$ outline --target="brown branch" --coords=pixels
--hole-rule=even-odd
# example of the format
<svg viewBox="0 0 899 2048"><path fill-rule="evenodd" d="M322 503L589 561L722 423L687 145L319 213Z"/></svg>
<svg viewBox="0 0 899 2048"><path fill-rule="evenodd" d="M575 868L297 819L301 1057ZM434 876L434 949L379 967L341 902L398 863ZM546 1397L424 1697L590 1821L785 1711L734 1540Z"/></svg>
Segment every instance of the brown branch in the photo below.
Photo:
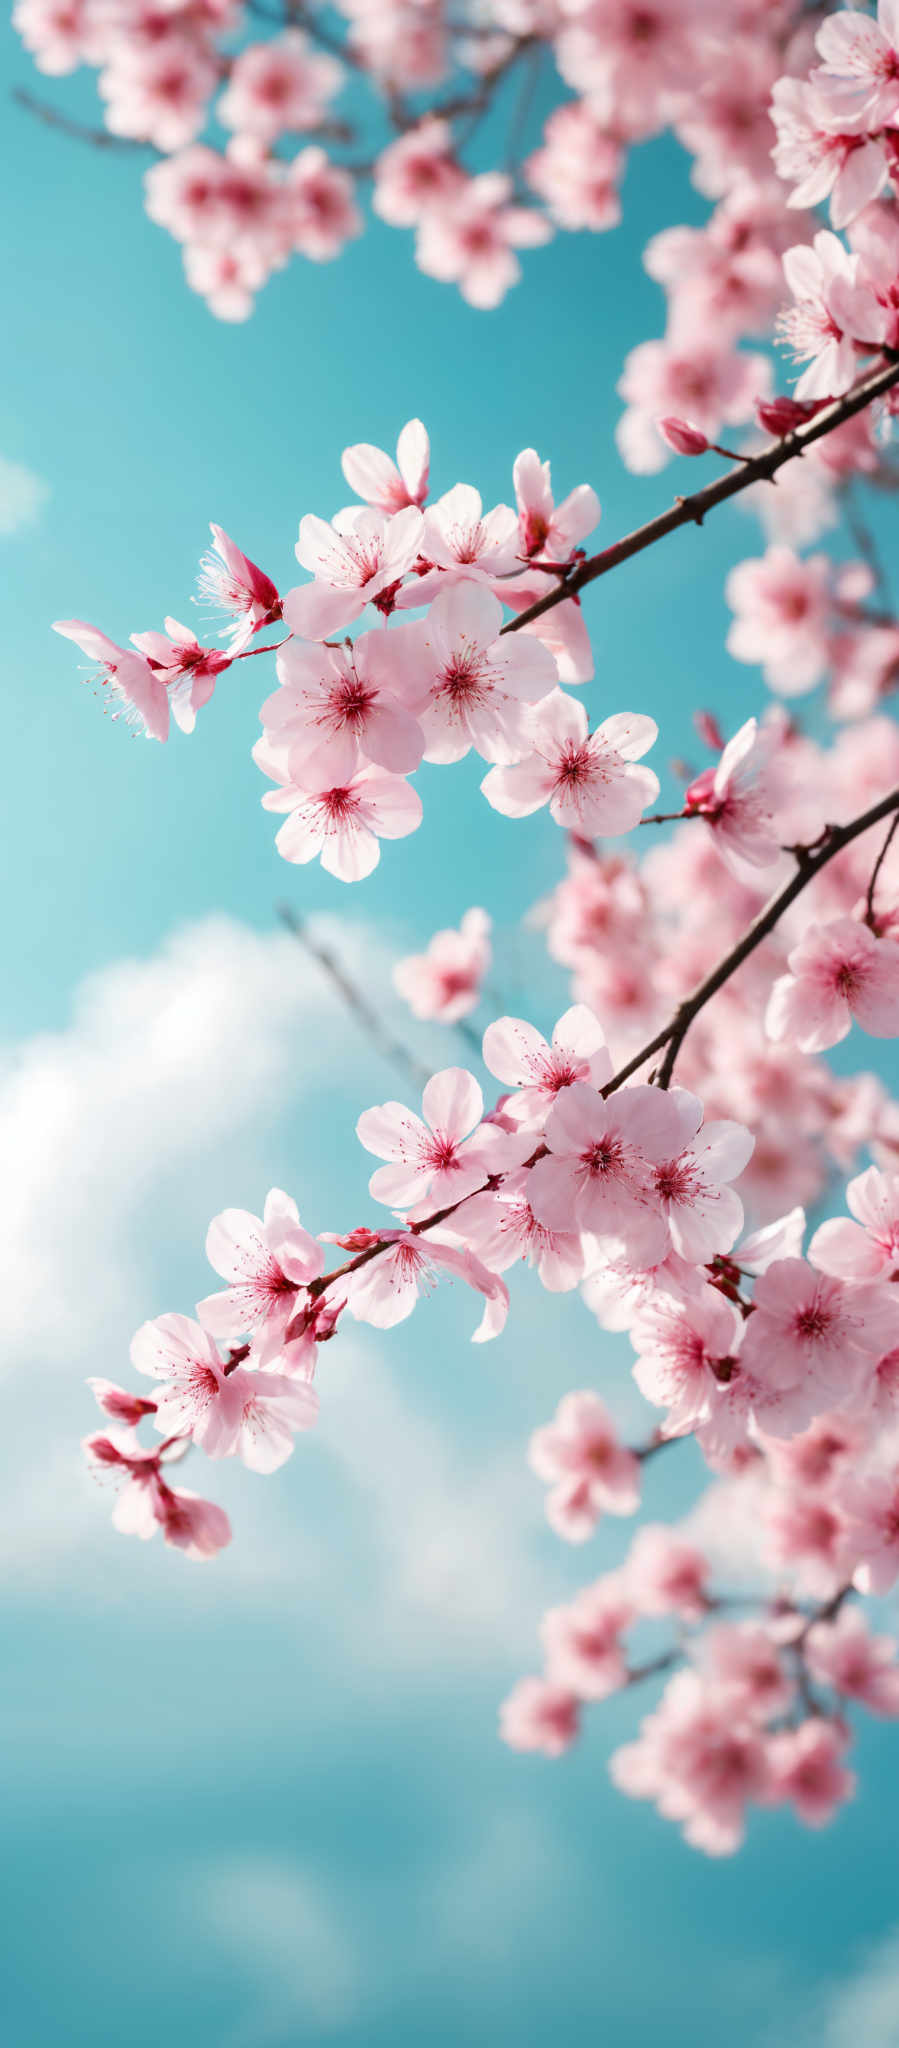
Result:
<svg viewBox="0 0 899 2048"><path fill-rule="evenodd" d="M162 153L152 143L135 138L116 135L103 128L95 128L66 115L24 88L12 87L12 98L15 103L46 125L70 137L90 144L101 149L134 151L139 150L148 151L158 158Z"/></svg>
<svg viewBox="0 0 899 2048"><path fill-rule="evenodd" d="M876 859L870 878L866 895L866 922L873 928L875 924L874 902L877 885L882 867L899 823L899 813L892 820L883 843Z"/></svg>
<svg viewBox="0 0 899 2048"><path fill-rule="evenodd" d="M680 1005L673 1019L610 1080L601 1092L605 1096L615 1091L656 1052L666 1050L657 1084L664 1088L669 1085L677 1055L689 1029L697 1015L776 926L785 911L813 879L838 853L877 823L899 811L899 791L894 791L846 826L828 827L817 850L797 849L797 871L788 883L770 899L743 937Z"/></svg>
<svg viewBox="0 0 899 2048"><path fill-rule="evenodd" d="M828 829L815 849L797 848L797 871L788 884L774 895L740 940L679 1007L673 1018L598 1091L606 1098L617 1090L655 1054L665 1049L665 1057L657 1079L659 1087L668 1087L679 1050L696 1016L776 926L781 916L816 876L839 852L883 819L899 811L899 789L886 796L849 824ZM315 1299L334 1283L363 1267L391 1245L392 1239L378 1238L342 1265L310 1283L308 1293ZM419 1236L439 1226L462 1205L454 1201L428 1217L407 1225L411 1235ZM502 1181L503 1175L487 1180L476 1192L485 1193ZM547 1149L541 1144L524 1164L530 1167Z"/></svg>
<svg viewBox="0 0 899 2048"><path fill-rule="evenodd" d="M862 379L851 391L825 408L794 433L769 445L766 449L688 497L677 498L673 506L574 569L572 573L502 627L502 633L515 632L677 529L692 523L701 526L710 512L758 481L772 481L783 466L899 384L899 356L893 351L882 351L889 359Z"/></svg>
<svg viewBox="0 0 899 2048"><path fill-rule="evenodd" d="M419 1088L423 1087L430 1077L430 1070L405 1044L392 1034L374 1007L347 973L337 956L319 940L313 937L304 921L288 906L279 906L278 914L286 927L313 958L320 964L350 1011L356 1018L382 1056L401 1070L405 1078Z"/></svg>

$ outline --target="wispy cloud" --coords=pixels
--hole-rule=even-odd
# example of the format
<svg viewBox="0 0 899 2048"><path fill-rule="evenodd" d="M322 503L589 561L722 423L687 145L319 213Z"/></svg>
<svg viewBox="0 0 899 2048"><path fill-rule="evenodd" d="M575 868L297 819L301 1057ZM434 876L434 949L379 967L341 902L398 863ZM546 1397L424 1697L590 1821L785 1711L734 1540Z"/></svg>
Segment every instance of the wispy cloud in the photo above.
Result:
<svg viewBox="0 0 899 2048"><path fill-rule="evenodd" d="M0 456L0 537L10 537L22 530L35 524L50 494L47 483L24 465Z"/></svg>

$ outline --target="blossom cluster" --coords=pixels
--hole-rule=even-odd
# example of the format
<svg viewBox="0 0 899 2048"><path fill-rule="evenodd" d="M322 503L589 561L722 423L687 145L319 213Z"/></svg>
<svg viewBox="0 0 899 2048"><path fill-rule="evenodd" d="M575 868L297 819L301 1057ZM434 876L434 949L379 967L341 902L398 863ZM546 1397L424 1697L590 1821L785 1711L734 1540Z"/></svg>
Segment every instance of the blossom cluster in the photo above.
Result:
<svg viewBox="0 0 899 2048"><path fill-rule="evenodd" d="M561 685L582 683L592 676L592 656L577 604L569 599L519 633L503 629L504 609L520 614L578 559L579 543L594 529L601 508L593 488L582 484L556 505L547 462L525 449L513 465L514 502L485 510L474 486L458 484L428 504L429 442L421 422L410 421L400 435L396 461L367 444L344 451L344 475L363 502L338 512L330 522L310 513L301 519L295 554L311 579L283 592L216 525L201 576L201 594L225 612L227 650L202 645L191 629L168 617L164 632L137 632L126 650L82 620L59 621L56 628L95 661L100 684L120 712L153 738L166 739L171 718L190 732L225 668L263 650L250 644L264 628L275 627L278 687L261 705L262 736L252 752L273 787L262 799L266 809L285 815L275 841L285 860L301 864L320 856L323 867L346 882L367 876L380 859L380 840L405 837L421 824L422 802L409 777L422 761L451 765L473 750L488 765L481 787L492 808L515 819L547 806L557 825L587 836L629 833L658 793L658 778L639 762L656 738L656 724L642 713L613 713L591 729L584 705ZM351 641L346 631L365 615L378 621Z"/></svg>
<svg viewBox="0 0 899 2048"><path fill-rule="evenodd" d="M675 229L656 239L648 259L655 276L679 281L669 336L635 351L625 375L629 447L646 459L645 411L661 384L680 395L674 410L720 420L740 419L751 365L734 347L740 332L766 329L793 210L829 201L834 228L849 226L891 186L897 163L896 0L880 0L877 22L856 10L811 15L798 0L763 8L740 0L526 0L491 0L460 21L438 0L341 0L337 10L286 4L282 18L224 0L16 0L14 22L40 70L56 78L86 64L96 69L107 135L157 151L144 183L147 209L183 246L187 281L222 319L243 320L263 283L298 253L316 262L331 260L363 231L362 189L382 222L415 232L415 260L426 275L455 284L474 307L494 307L520 275L519 251L547 241L555 231L607 231L621 219L620 187L630 147L670 130L690 156L694 183L716 207L707 230ZM507 119L502 166L463 160L481 121L495 103ZM527 119L533 81L544 64L552 68L558 97L538 136ZM854 296L849 278L828 270L840 320ZM793 338L819 317L804 304Z"/></svg>

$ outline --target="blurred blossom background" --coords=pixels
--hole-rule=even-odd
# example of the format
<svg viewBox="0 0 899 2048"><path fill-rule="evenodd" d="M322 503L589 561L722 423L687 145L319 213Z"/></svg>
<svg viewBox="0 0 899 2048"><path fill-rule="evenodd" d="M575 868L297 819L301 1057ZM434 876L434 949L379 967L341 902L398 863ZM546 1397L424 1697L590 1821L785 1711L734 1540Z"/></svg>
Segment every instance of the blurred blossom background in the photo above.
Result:
<svg viewBox="0 0 899 2048"><path fill-rule="evenodd" d="M434 487L472 480L488 504L510 497L512 459L529 444L551 460L557 493L594 483L608 541L656 509L681 482L629 477L614 450L615 384L627 349L662 326L663 298L639 265L650 232L703 213L674 144L644 147L631 160L623 230L527 252L524 281L488 316L413 269L410 237L375 226L331 267L295 262L268 286L246 328L218 324L182 284L179 250L139 209L140 151L112 158L53 133L4 105L7 313L0 336L0 548L6 573L4 670L9 748L3 807L6 971L0 989L0 1124L5 1404L0 1596L6 1652L0 1723L7 1875L1 1991L4 2048L281 2048L330 2041L351 2048L719 2042L746 2048L893 2048L899 2041L899 1905L893 1885L895 1737L889 1726L862 1725L859 1798L821 1838L778 1813L753 1816L747 1850L731 1864L698 1858L650 1809L621 1801L604 1770L640 1702L613 1700L590 1716L582 1744L557 1764L514 1754L496 1741L497 1702L536 1661L540 1610L617 1560L629 1528L605 1523L587 1550L569 1551L549 1533L525 1444L571 1385L598 1385L623 1423L646 1434L626 1339L602 1334L577 1297L553 1298L514 1274L517 1310L497 1344L471 1349L474 1305L447 1286L395 1333L351 1332L325 1354L321 1424L272 1480L218 1465L207 1476L234 1521L234 1546L206 1568L114 1535L108 1498L82 1469L77 1440L96 1423L85 1374L123 1376L131 1332L147 1315L190 1306L214 1284L202 1250L209 1217L227 1203L259 1210L270 1185L292 1191L310 1228L345 1229L370 1217L368 1160L353 1135L359 1109L405 1088L277 917L282 902L311 920L382 1012L435 1067L474 1056L453 1033L415 1024L391 990L391 964L482 901L495 917L494 1005L551 1025L567 994L526 915L560 875L564 842L546 814L510 825L479 797L480 762L420 774L426 822L356 890L279 860L251 752L271 663L232 670L190 740L147 746L106 717L49 622L75 613L117 638L183 617L212 518L285 587L300 515L345 503L340 450L363 439L388 448L412 414L430 428ZM706 704L730 733L758 706L759 675L726 657L725 570L760 543L752 515L735 506L704 532L683 532L587 595L597 674L584 697L597 718L628 703L660 720L654 766L697 756L690 709ZM689 1448L647 1469L649 1518L687 1512L698 1471ZM29 59L6 34L4 76L31 84ZM899 534L889 500L871 514L887 556ZM92 119L92 85L73 80L65 104Z"/></svg>

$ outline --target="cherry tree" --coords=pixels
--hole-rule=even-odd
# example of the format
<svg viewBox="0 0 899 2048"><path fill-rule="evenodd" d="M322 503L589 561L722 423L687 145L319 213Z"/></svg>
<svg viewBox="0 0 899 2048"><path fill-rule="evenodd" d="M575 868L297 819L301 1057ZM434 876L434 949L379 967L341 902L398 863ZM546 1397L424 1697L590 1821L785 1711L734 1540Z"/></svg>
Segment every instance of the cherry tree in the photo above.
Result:
<svg viewBox="0 0 899 2048"><path fill-rule="evenodd" d="M258 566L216 525L200 592L224 620L215 646L171 618L122 647L80 619L57 626L83 650L114 713L161 743L174 723L187 735L237 663L273 656L253 751L282 857L356 887L425 823L416 769L480 757L482 798L509 823L544 808L559 834L559 881L539 911L549 956L570 974L570 1004L546 1036L531 1015L471 1020L489 1001L491 907L460 904L460 923L394 969L411 1014L446 1028L446 1065L421 1072L341 961L317 948L348 1001L404 1074L403 1098L361 1108L356 1132L373 1165L368 1216L325 1229L274 1188L261 1217L227 1207L210 1224L194 1316L168 1310L140 1326L131 1348L136 1387L92 1381L105 1424L85 1441L89 1460L116 1485L115 1526L210 1559L231 1537L222 1509L173 1483L186 1452L275 1471L328 1399L328 1345L353 1321L388 1331L450 1282L475 1295L475 1342L490 1341L515 1311L515 1270L526 1261L550 1295L578 1290L647 1405L643 1438L625 1441L611 1384L573 1388L533 1437L528 1455L556 1536L598 1550L599 1574L539 1623L539 1669L516 1680L500 1710L505 1742L555 1758L572 1745L591 1706L624 1689L653 1687L648 1713L610 1766L623 1793L651 1801L709 1855L738 1848L750 1806L787 1805L810 1827L828 1821L855 1788L849 1753L855 1712L899 1715L898 1652L872 1605L899 1576L899 1104L865 1064L865 1041L899 1037L899 731L887 708L899 671L899 627L856 485L896 483L889 445L899 386L899 6L882 0L875 15L753 0L497 0L466 27L406 0L342 6L343 30L311 8L250 15L274 32L222 55L248 28L228 6L19 0L18 26L47 71L95 62L111 134L154 143L148 206L185 241L188 276L230 318L294 248L321 260L362 227L356 188L370 178L375 212L417 232L417 262L486 308L516 279L517 249L557 229L605 228L618 218L617 184L627 147L673 128L712 207L703 228L661 224L644 257L669 299L665 337L641 341L623 366L619 453L633 470L658 472L673 456L715 469L640 528L589 553L601 509L594 486L567 478L560 503L540 450L510 451L510 502L485 507L475 481L455 481L418 419L401 426L395 453L364 444L342 452L352 506L299 519L297 583ZM730 655L759 670L759 711L737 729L701 705L694 722L708 761L668 797L656 726L620 685L598 721L586 708L594 665L580 597L592 583L743 493L762 523L761 550L729 571ZM550 64L577 94L552 108L541 144L511 171L465 169L459 152L512 75ZM706 1475L687 1526L642 1523L616 1569L602 1570L602 1518L639 1515L644 1465L689 1440ZM347 68L395 133L364 166L324 152L357 147L330 112ZM856 559L805 552L846 520ZM772 338L799 369L792 392L778 392ZM725 1573L751 1525L755 1576ZM199 141L213 94L227 150ZM862 1065L837 1073L822 1056L844 1039Z"/></svg>

